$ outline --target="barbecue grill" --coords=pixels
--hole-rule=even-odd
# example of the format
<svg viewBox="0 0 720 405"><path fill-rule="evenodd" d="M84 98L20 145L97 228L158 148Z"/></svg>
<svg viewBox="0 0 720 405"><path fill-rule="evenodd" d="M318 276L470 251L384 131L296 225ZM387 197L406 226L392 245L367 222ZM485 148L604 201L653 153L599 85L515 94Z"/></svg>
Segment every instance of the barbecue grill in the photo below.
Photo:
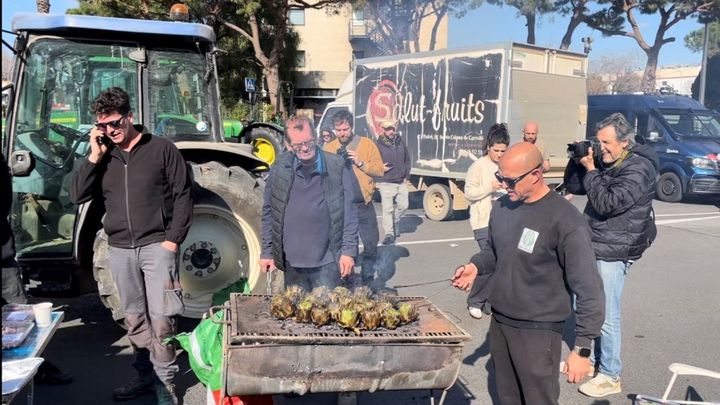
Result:
<svg viewBox="0 0 720 405"><path fill-rule="evenodd" d="M401 301L409 302L417 306L419 317L416 322L391 330L381 329L363 332L359 335L335 326L317 327L311 324L302 324L289 320L277 320L269 314L270 295L233 294L222 308L226 310L223 375L223 394L228 396L320 392L347 392L385 390L442 389L441 405L448 390L455 382L461 365L464 342L472 338L424 297L397 297Z"/></svg>

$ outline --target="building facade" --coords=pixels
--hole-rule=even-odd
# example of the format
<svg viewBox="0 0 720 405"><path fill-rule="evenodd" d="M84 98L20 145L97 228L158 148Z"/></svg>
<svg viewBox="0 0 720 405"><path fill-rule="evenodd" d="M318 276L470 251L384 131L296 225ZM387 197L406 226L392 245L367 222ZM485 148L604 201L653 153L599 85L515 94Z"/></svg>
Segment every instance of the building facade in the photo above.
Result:
<svg viewBox="0 0 720 405"><path fill-rule="evenodd" d="M334 100L341 86L351 73L353 60L387 54L373 39L373 21L366 19L366 13L362 10L354 10L348 5L338 11L307 9L292 9L288 17L289 22L298 34L300 39L297 65L294 76L294 103L298 112L313 116L317 122L328 103ZM419 34L420 51L428 50L433 27L436 19L431 16L423 20ZM435 49L447 49L448 19L446 15L438 25L436 32L436 42Z"/></svg>

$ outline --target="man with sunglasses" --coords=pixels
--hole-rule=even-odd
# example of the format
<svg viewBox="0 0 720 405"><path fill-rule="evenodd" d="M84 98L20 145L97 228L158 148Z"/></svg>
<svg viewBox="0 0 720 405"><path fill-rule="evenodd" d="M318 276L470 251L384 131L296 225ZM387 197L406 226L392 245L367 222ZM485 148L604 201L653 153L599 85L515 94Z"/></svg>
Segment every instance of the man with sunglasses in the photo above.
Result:
<svg viewBox="0 0 720 405"><path fill-rule="evenodd" d="M587 202L584 213L592 231L592 240L596 258L597 270L602 278L606 300L606 316L601 335L596 339L591 358L598 372L594 378L579 387L579 392L592 397L602 397L621 392L621 299L625 280L632 264L639 259L652 242L656 233L652 204L659 161L655 150L650 146L636 143L633 127L620 112L607 117L596 125L597 137L602 153L602 161L596 161L591 147L588 154L577 161L570 160L567 173L574 173L566 179L568 190L574 194L587 194Z"/></svg>
<svg viewBox="0 0 720 405"><path fill-rule="evenodd" d="M281 153L271 168L266 184L262 217L262 247L260 263L261 270L267 272L277 268L284 271L285 286L298 285L307 291L320 286L334 288L352 272L357 251L358 222L353 197L359 193L354 175L339 156L322 151L316 144L313 135L311 122L306 117L292 117L286 122L285 141L290 152Z"/></svg>
<svg viewBox="0 0 720 405"><path fill-rule="evenodd" d="M160 404L178 404L172 379L179 370L174 345L164 343L164 339L176 335L176 317L184 312L178 269L178 248L185 238L190 227L192 215L191 183L184 159L174 144L168 140L145 132L142 125L135 125L128 94L118 87L112 87L100 93L91 105L97 121L90 134L90 154L73 179L70 192L71 200L77 204L84 203L101 194L104 201L106 215L103 223L109 246L109 266L118 291L125 316L124 321L135 356L133 366L138 373L128 384L113 391L115 400L127 400L154 390Z"/></svg>
<svg viewBox="0 0 720 405"><path fill-rule="evenodd" d="M363 201L356 203L359 227L359 235L363 245L363 256L361 272L363 285L372 286L375 275L374 267L377 254L377 245L379 241L379 230L372 198L376 186L375 178L384 175L383 160L377 146L371 139L361 136L355 136L353 132L354 117L348 110L342 110L333 115L332 121L336 139L324 145L324 151L332 153L342 154L346 161L352 168L362 192Z"/></svg>
<svg viewBox="0 0 720 405"><path fill-rule="evenodd" d="M604 299L601 280L595 268L589 227L579 212L565 199L548 188L543 179L542 156L533 144L522 142L510 147L499 161L496 179L508 193L494 203L490 215L487 248L472 257L470 263L457 268L452 283L458 289L469 290L478 275L490 274L494 282L488 298L493 310L489 333L491 355L495 369L498 396L501 404L557 404L560 392L559 379L563 324L573 314L572 297L576 296L575 316L576 320L574 349L567 356L563 370L571 384L581 381L590 371L589 344L598 335L604 318Z"/></svg>

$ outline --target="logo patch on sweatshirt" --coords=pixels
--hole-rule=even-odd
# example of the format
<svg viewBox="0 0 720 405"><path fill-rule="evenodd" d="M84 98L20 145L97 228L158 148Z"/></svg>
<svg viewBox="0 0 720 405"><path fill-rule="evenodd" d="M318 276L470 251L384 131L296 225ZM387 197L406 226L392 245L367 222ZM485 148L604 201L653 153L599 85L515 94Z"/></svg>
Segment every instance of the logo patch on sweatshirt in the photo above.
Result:
<svg viewBox="0 0 720 405"><path fill-rule="evenodd" d="M534 249L535 244L539 235L538 232L528 228L524 228L523 232L518 245L518 249L532 254Z"/></svg>

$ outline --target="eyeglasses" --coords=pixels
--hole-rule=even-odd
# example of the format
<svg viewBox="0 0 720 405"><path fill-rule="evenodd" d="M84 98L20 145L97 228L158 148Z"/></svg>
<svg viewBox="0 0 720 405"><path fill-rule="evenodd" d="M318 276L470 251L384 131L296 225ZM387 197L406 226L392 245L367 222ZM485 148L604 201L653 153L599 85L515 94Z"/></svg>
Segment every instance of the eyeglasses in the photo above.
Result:
<svg viewBox="0 0 720 405"><path fill-rule="evenodd" d="M290 145L293 151L299 151L303 149L304 148L311 148L315 146L315 141L313 140L308 140L310 141L306 141L297 143L293 143Z"/></svg>
<svg viewBox="0 0 720 405"><path fill-rule="evenodd" d="M98 122L94 124L97 128L104 131L109 126L116 129L119 128L122 123L122 119L123 121L127 116L127 114L123 114L120 118L116 120L103 123Z"/></svg>
<svg viewBox="0 0 720 405"><path fill-rule="evenodd" d="M508 188L513 189L517 186L516 185L532 172L542 167L542 163L541 163L529 171L519 176L514 178L504 177L500 175L499 171L495 172L495 177L499 183L503 183L507 185Z"/></svg>

